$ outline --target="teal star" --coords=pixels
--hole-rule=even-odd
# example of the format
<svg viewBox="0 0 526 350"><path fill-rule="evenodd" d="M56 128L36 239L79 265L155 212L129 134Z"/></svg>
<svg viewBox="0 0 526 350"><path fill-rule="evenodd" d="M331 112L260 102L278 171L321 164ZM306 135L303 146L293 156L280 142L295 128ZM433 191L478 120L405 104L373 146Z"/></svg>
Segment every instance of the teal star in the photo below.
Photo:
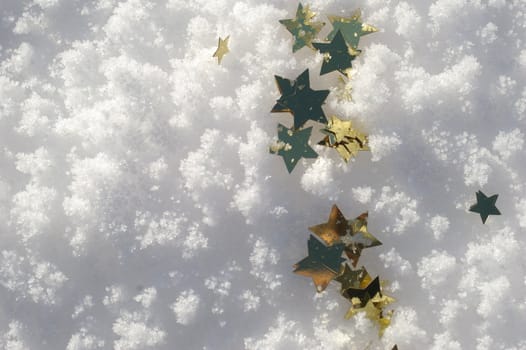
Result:
<svg viewBox="0 0 526 350"><path fill-rule="evenodd" d="M491 197L487 197L483 192L479 190L476 194L477 199L477 203L470 207L469 211L475 212L480 214L483 224L484 224L489 215L501 215L500 211L496 208L495 204L499 194L492 195Z"/></svg>
<svg viewBox="0 0 526 350"><path fill-rule="evenodd" d="M312 48L312 42L325 24L322 22L312 22L311 20L315 17L315 13L309 9L309 5L304 7L300 2L296 12L296 17L293 19L283 19L278 21L284 25L287 29L294 37L293 52L295 52L305 46Z"/></svg>
<svg viewBox="0 0 526 350"><path fill-rule="evenodd" d="M296 264L294 265L295 269L294 272L298 274L312 278L318 292L320 292L324 290L332 279L340 272L341 264L345 259L341 257L344 247L344 245L340 243L330 246L326 246L312 235L310 235L308 242L308 256Z"/></svg>
<svg viewBox="0 0 526 350"><path fill-rule="evenodd" d="M325 54L324 60L321 69L320 75L322 75L337 70L344 74L346 70L352 68L352 62L360 53L360 51L347 46L341 31L338 31L330 43L313 43L314 47L320 51L318 52Z"/></svg>
<svg viewBox="0 0 526 350"><path fill-rule="evenodd" d="M282 95L277 101L271 112L289 112L293 114L294 120L294 128L299 129L309 120L311 120L326 124L327 120L321 106L329 94L329 90L313 90L310 88L309 73L308 68L296 78L295 82L279 76L275 76L276 81L279 90Z"/></svg>
<svg viewBox="0 0 526 350"><path fill-rule="evenodd" d="M349 18L337 16L328 16L329 20L333 27L332 31L328 34L328 40L332 40L336 35L338 31L341 31L343 36L345 40L351 47L356 49L358 46L360 38L365 35L376 32L377 30L376 28L370 25L362 23L360 10L356 10Z"/></svg>
<svg viewBox="0 0 526 350"><path fill-rule="evenodd" d="M281 156L282 156L286 165L288 172L291 173L298 161L302 158L315 158L319 155L309 146L308 141L313 127L295 131L287 128L280 123L278 126L278 143L270 147L270 153L276 153Z"/></svg>

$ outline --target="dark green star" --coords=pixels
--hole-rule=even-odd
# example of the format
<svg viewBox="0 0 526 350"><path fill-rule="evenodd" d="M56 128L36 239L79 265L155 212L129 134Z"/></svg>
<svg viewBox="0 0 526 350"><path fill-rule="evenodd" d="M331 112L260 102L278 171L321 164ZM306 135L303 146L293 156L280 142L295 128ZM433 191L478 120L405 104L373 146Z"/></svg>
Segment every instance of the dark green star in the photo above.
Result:
<svg viewBox="0 0 526 350"><path fill-rule="evenodd" d="M341 243L330 246L326 246L312 235L310 235L308 242L308 256L296 264L294 265L295 269L294 272L298 274L312 278L318 292L320 292L324 290L332 279L340 272L341 264L345 259L341 257L344 247Z"/></svg>
<svg viewBox="0 0 526 350"><path fill-rule="evenodd" d="M499 194L492 195L491 197L487 197L483 192L479 190L476 194L477 199L477 203L470 207L469 211L475 212L480 214L483 224L484 224L489 215L501 215L500 211L496 208L495 204Z"/></svg>
<svg viewBox="0 0 526 350"><path fill-rule="evenodd" d="M337 70L344 74L346 70L352 68L352 61L359 55L360 51L348 46L347 45L341 31L338 31L330 43L313 43L314 46L319 52L324 54L324 60L322 64L320 75L322 75Z"/></svg>
<svg viewBox="0 0 526 350"><path fill-rule="evenodd" d="M295 82L275 75L276 82L279 90L282 95L277 101L271 112L289 112L293 114L294 120L294 128L299 129L309 120L311 120L326 124L327 120L325 115L321 107L329 93L329 90L313 90L310 88L309 73L308 68L296 78Z"/></svg>
<svg viewBox="0 0 526 350"><path fill-rule="evenodd" d="M356 49L358 46L360 38L365 35L376 32L377 30L376 28L370 25L362 23L360 10L356 10L349 18L337 16L328 16L329 19L334 29L328 34L328 40L332 40L336 35L338 31L341 31L344 38L348 45Z"/></svg>
<svg viewBox="0 0 526 350"><path fill-rule="evenodd" d="M343 294L348 300L352 300L352 298L359 298L362 307L366 305L370 298L375 297L379 292L381 296L381 290L379 277L378 276L371 282L370 282L366 288L348 288Z"/></svg>
<svg viewBox="0 0 526 350"><path fill-rule="evenodd" d="M270 152L282 156L286 165L287 169L290 174L296 165L301 158L315 158L319 155L309 146L308 141L313 127L295 131L287 128L280 123L278 126L278 142L270 147Z"/></svg>
<svg viewBox="0 0 526 350"><path fill-rule="evenodd" d="M287 19L279 20L280 23L284 25L287 29L294 37L293 52L295 52L305 46L312 48L312 42L325 24L322 22L314 22L310 21L315 17L315 13L310 10L308 5L304 7L300 2L294 19Z"/></svg>
<svg viewBox="0 0 526 350"><path fill-rule="evenodd" d="M365 268L363 267L357 270L352 270L348 264L346 263L344 266L343 272L333 279L341 283L341 293L343 294L347 289L352 288L360 288L360 284L367 275L368 274Z"/></svg>

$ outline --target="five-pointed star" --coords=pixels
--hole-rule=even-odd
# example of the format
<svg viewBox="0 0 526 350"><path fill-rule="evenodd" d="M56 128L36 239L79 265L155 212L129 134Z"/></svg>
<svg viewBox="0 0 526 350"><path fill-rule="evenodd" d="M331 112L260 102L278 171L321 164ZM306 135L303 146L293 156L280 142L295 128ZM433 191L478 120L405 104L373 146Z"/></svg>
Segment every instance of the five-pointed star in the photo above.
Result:
<svg viewBox="0 0 526 350"><path fill-rule="evenodd" d="M381 336L390 323L393 312L392 310L388 312L385 316L383 310L387 306L395 300L388 296L378 293L373 297L362 307L351 306L344 318L348 319L360 312L364 311L367 318L379 325L379 335ZM358 301L358 306L360 303Z"/></svg>
<svg viewBox="0 0 526 350"><path fill-rule="evenodd" d="M321 107L329 93L329 90L314 90L310 89L309 72L308 68L298 76L294 82L290 80L279 76L275 76L276 81L279 90L282 95L277 101L271 112L289 112L293 114L294 120L294 128L299 129L309 120L313 120L325 124L327 120Z"/></svg>
<svg viewBox="0 0 526 350"><path fill-rule="evenodd" d="M296 264L294 272L298 274L312 278L318 292L320 292L324 290L332 279L340 272L341 264L345 259L341 257L344 248L343 244L337 244L330 246L326 246L312 235L310 235L308 242L308 256Z"/></svg>
<svg viewBox="0 0 526 350"><path fill-rule="evenodd" d="M485 223L489 215L501 215L500 211L496 208L495 204L499 194L492 195L491 197L487 197L483 192L479 190L476 194L477 199L477 203L471 206L469 210L480 214L483 224Z"/></svg>
<svg viewBox="0 0 526 350"><path fill-rule="evenodd" d="M349 18L337 16L328 16L329 19L334 29L328 34L328 40L332 40L336 35L338 31L341 31L343 37L349 46L356 49L359 43L360 37L377 31L376 27L362 23L360 10L356 10Z"/></svg>
<svg viewBox="0 0 526 350"><path fill-rule="evenodd" d="M341 283L341 289L340 291L343 295L347 289L352 288L364 288L368 285L370 281L370 277L366 270L363 266L357 270L352 270L347 263L344 266L343 271L339 275L334 278L337 281ZM365 282L368 277L369 281Z"/></svg>
<svg viewBox="0 0 526 350"><path fill-rule="evenodd" d="M327 223L320 224L315 226L309 227L309 230L316 234L319 237L329 246L335 243L340 242L340 237L351 233L350 230L351 228L348 222L339 209L336 205L333 205Z"/></svg>
<svg viewBox="0 0 526 350"><path fill-rule="evenodd" d="M214 53L212 57L217 57L218 59L218 64L220 64L222 60L223 56L229 52L228 44L229 36L228 36L224 39L219 38L218 44L218 48L217 49Z"/></svg>
<svg viewBox="0 0 526 350"><path fill-rule="evenodd" d="M347 235L342 237L342 241L345 245L345 253L351 261L354 268L357 263L363 249L371 247L378 246L382 244L378 239L368 232L367 224L368 212L363 213L355 219L349 222L352 228L352 235Z"/></svg>
<svg viewBox="0 0 526 350"><path fill-rule="evenodd" d="M296 12L296 17L293 19L287 19L279 20L280 23L284 25L287 29L294 37L293 52L295 52L305 46L313 48L312 42L325 24L322 22L314 22L310 21L315 17L315 13L310 10L308 5L304 7L300 2Z"/></svg>
<svg viewBox="0 0 526 350"><path fill-rule="evenodd" d="M379 293L381 297L381 293L380 280L378 276L373 280L364 288L347 288L342 294L343 296L352 301L353 297L359 299L362 308L364 307L368 301Z"/></svg>
<svg viewBox="0 0 526 350"><path fill-rule="evenodd" d="M367 135L353 128L351 121L342 120L335 116L331 116L326 128L322 129L321 132L327 135L319 144L336 149L343 159L347 162L349 161L351 157L355 157L359 151L369 151L368 143L368 139Z"/></svg>
<svg viewBox="0 0 526 350"><path fill-rule="evenodd" d="M352 62L360 53L360 51L347 45L341 32L339 30L330 43L313 43L313 45L320 53L324 54L324 58L321 69L320 74L321 75L337 70L345 75L347 70L352 68Z"/></svg>
<svg viewBox="0 0 526 350"><path fill-rule="evenodd" d="M315 158L319 155L312 149L308 143L312 128L312 127L296 131L287 128L280 123L278 126L278 143L270 147L270 153L276 153L280 156L282 156L286 165L288 171L290 174L301 158Z"/></svg>

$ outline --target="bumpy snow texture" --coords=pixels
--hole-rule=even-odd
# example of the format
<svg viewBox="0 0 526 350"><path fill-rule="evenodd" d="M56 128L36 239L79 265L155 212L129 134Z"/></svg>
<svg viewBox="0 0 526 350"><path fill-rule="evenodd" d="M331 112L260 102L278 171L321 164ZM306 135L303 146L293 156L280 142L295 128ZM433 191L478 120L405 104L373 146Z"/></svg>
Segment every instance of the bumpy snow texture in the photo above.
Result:
<svg viewBox="0 0 526 350"><path fill-rule="evenodd" d="M353 62L352 101L339 98L345 89L335 73L319 77L322 56L306 48L292 55L292 37L277 20L294 16L298 3L285 0L0 0L0 348L22 350L169 349L390 349L397 342L399 349L526 349L523 330L526 323L525 271L526 179L524 143L526 119L526 3L522 0L311 0L310 6L326 24L321 37L331 31L326 14L348 16L360 6L365 21L381 29L361 39L362 54ZM349 219L369 210L369 229L384 245L366 250L360 260L371 273L389 281L384 290L397 299L392 325L379 340L375 326L362 315L343 320L349 303L338 295L337 283L318 296L310 280L292 273L292 265L307 254L308 227L326 221L332 204L337 204ZM312 144L321 157L301 161L290 176L281 158L267 153L279 122L291 126L291 115L268 113L279 96L273 74L293 79L309 67L313 89L333 89L324 107L327 114L351 119L370 135L371 153L363 152L351 164L345 164L334 150L315 145L324 135L313 133ZM490 216L485 226L469 209L479 188L488 195L499 193L497 205L503 216ZM219 66L213 56L219 36L230 35L230 52Z"/></svg>

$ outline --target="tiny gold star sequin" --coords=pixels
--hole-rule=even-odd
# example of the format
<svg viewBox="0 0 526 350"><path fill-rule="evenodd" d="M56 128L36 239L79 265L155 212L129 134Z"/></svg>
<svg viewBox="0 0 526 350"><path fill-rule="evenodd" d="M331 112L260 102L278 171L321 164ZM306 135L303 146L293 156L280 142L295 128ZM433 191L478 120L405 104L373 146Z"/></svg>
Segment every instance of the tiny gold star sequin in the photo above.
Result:
<svg viewBox="0 0 526 350"><path fill-rule="evenodd" d="M217 51L216 49L212 57L217 57L218 59L218 65L219 63L220 65L224 55L226 55L229 51L228 45L229 37L228 35L225 39L223 39L219 38Z"/></svg>

